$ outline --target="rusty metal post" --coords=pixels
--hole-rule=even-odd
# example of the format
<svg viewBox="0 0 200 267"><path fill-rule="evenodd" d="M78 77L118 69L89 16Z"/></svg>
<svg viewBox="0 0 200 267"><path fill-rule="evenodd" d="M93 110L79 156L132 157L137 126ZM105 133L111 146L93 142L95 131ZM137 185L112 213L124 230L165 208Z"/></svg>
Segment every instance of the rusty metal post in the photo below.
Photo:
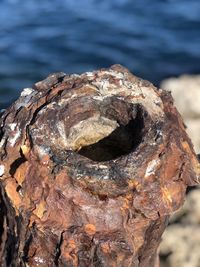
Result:
<svg viewBox="0 0 200 267"><path fill-rule="evenodd" d="M183 122L174 106L171 95L163 90L155 88L152 84L134 76L124 67L116 65L110 68L79 75L53 74L43 81L37 83L31 88L24 89L16 102L4 112L0 119L0 184L1 188L0 201L1 214L0 221L0 252L1 266L34 266L125 267L152 267L158 265L157 252L161 237L171 213L182 205L187 186L197 184L199 175L199 165L191 143L185 131Z"/></svg>

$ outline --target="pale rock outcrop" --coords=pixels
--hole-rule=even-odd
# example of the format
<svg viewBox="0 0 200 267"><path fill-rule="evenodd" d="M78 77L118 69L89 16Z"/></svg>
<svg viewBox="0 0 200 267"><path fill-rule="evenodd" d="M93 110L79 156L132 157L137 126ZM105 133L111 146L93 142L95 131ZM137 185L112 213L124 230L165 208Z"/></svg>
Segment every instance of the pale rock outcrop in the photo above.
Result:
<svg viewBox="0 0 200 267"><path fill-rule="evenodd" d="M160 253L163 257L165 259L161 265L161 267L200 267L200 191L200 187L197 187L188 193L184 206L173 215L170 221L170 224L164 234L160 249ZM172 78L164 80L161 84L161 88L171 91L173 97L177 108L181 114L187 127L187 131L193 142L196 153L200 154L200 75L183 75L177 78Z"/></svg>
<svg viewBox="0 0 200 267"><path fill-rule="evenodd" d="M192 140L196 152L200 154L200 96L200 75L183 75L177 78L171 78L164 80L161 84L161 88L171 91L172 95L175 100L175 104L182 116L187 127L187 131Z"/></svg>

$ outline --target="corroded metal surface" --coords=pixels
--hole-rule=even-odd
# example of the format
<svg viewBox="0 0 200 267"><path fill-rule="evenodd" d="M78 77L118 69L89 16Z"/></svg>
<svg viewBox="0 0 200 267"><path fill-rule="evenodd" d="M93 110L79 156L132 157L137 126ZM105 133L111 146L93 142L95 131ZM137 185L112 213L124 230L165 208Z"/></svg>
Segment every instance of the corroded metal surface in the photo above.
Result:
<svg viewBox="0 0 200 267"><path fill-rule="evenodd" d="M156 252L169 215L182 205L187 186L197 184L199 175L199 165L191 143L185 131L183 122L174 106L171 95L165 91L156 88L150 83L136 77L123 67L116 65L110 68L79 75L53 74L43 81L37 83L31 88L24 89L16 102L4 112L0 119L0 151L1 209L0 230L1 240L0 253L2 266L59 266L150 267L156 264Z"/></svg>

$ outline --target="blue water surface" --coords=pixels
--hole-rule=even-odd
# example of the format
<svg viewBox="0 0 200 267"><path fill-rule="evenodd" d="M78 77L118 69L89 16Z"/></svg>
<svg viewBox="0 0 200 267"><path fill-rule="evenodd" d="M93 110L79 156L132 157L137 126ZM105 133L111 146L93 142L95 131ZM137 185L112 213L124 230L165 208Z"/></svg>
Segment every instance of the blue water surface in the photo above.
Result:
<svg viewBox="0 0 200 267"><path fill-rule="evenodd" d="M5 107L18 96L22 88L31 86L35 82L54 72L63 71L69 73L78 73L109 66L116 63L123 64L137 75L158 84L165 77L174 76L184 73L200 73L200 0L79 0L57 0L53 1L47 0L0 0L0 108Z"/></svg>

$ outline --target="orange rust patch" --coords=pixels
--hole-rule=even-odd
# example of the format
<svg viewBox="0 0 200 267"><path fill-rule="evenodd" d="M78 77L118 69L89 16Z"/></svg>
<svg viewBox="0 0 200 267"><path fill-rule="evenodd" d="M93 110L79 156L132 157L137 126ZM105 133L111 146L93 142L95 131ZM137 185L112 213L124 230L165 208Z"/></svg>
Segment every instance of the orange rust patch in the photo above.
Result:
<svg viewBox="0 0 200 267"><path fill-rule="evenodd" d="M122 204L121 210L122 212L126 212L126 210L128 210L130 208L132 200L132 196L133 195L130 194L126 195L126 196L123 201L123 206Z"/></svg>
<svg viewBox="0 0 200 267"><path fill-rule="evenodd" d="M96 233L96 229L95 225L91 224L86 224L85 226L85 230L88 235L94 235Z"/></svg>
<svg viewBox="0 0 200 267"><path fill-rule="evenodd" d="M129 208L128 202L125 200L123 206L121 207L121 211L124 212Z"/></svg>
<svg viewBox="0 0 200 267"><path fill-rule="evenodd" d="M8 196L11 200L15 208L19 209L19 208L21 204L21 198L18 192L17 191L17 186L18 186L16 182L13 178L10 178L6 180L6 183L5 190Z"/></svg>
<svg viewBox="0 0 200 267"><path fill-rule="evenodd" d="M49 155L45 155L41 160L41 164L44 165L48 165L48 164L50 160L50 159Z"/></svg>
<svg viewBox="0 0 200 267"><path fill-rule="evenodd" d="M163 196L166 201L172 203L172 200L171 195L169 190L165 187L166 188L161 188L161 191Z"/></svg>
<svg viewBox="0 0 200 267"><path fill-rule="evenodd" d="M27 155L29 153L30 149L27 145L22 145L21 148L23 155Z"/></svg>
<svg viewBox="0 0 200 267"><path fill-rule="evenodd" d="M74 249L76 248L76 244L74 240L72 239L70 239L68 245L69 248Z"/></svg>
<svg viewBox="0 0 200 267"><path fill-rule="evenodd" d="M139 182L135 180L130 180L129 179L128 184L131 189L136 188L139 184Z"/></svg>
<svg viewBox="0 0 200 267"><path fill-rule="evenodd" d="M129 201L133 199L133 198L132 194L127 194L126 197L128 201L129 199Z"/></svg>
<svg viewBox="0 0 200 267"><path fill-rule="evenodd" d="M73 262L73 266L78 266L78 259L76 255L75 254L71 254L70 250L69 252L65 252L65 254L64 254L67 261L72 261Z"/></svg>
<svg viewBox="0 0 200 267"><path fill-rule="evenodd" d="M194 166L199 165L197 158L195 157L194 156L192 153L189 143L187 141L183 141L185 142L182 142L182 146L185 151L190 157Z"/></svg>
<svg viewBox="0 0 200 267"><path fill-rule="evenodd" d="M63 245L64 253L64 257L65 257L67 261L72 261L74 265L72 266L77 266L78 260L77 256L75 254L76 244L74 240L72 239L71 239L68 241L65 240Z"/></svg>
<svg viewBox="0 0 200 267"><path fill-rule="evenodd" d="M16 171L14 177L20 186L22 186L23 181L24 183L27 168L28 164L28 162L24 162L26 163L21 164L17 170Z"/></svg>
<svg viewBox="0 0 200 267"><path fill-rule="evenodd" d="M129 180L128 182L129 188L133 189L137 189L137 190L141 189L142 186L141 183L137 182L139 181L133 180Z"/></svg>
<svg viewBox="0 0 200 267"><path fill-rule="evenodd" d="M43 200L41 201L40 202L37 206L35 210L33 212L35 215L41 219L42 218L44 213L46 210L46 202Z"/></svg>
<svg viewBox="0 0 200 267"><path fill-rule="evenodd" d="M102 244L101 245L102 251L106 254L110 253L111 251L110 252L110 247L108 243L107 242Z"/></svg>

